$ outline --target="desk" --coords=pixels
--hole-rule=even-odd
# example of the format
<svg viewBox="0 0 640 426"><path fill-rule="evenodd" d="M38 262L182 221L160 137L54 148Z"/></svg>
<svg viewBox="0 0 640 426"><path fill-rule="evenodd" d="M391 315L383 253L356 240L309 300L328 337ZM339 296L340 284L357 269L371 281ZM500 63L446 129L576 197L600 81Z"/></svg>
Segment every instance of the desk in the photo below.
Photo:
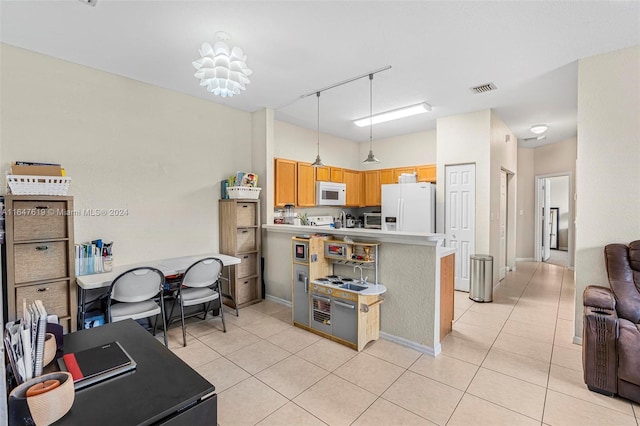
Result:
<svg viewBox="0 0 640 426"><path fill-rule="evenodd" d="M241 259L233 256L215 253L209 253L200 255L179 257L125 265L118 265L110 272L96 274L77 276L76 281L79 288L79 296L80 300L78 318L78 329L84 329L84 319L86 300L86 291L110 286L113 280L122 273L133 268L145 266L159 269L166 276L170 276L184 273L189 266L201 259L207 257L217 257L222 261L224 268L241 263ZM233 300L230 294L223 294ZM222 276L222 278L228 282L228 278ZM238 315L238 311L236 306L236 315ZM228 272L226 277L230 276Z"/></svg>
<svg viewBox="0 0 640 426"><path fill-rule="evenodd" d="M64 335L64 353L75 352L117 340L137 363L137 368L131 372L121 375L76 391L74 403L70 411L54 425L135 425L161 424L165 425L204 424L217 425L217 397L215 393L215 387L180 359L133 320L126 320Z"/></svg>

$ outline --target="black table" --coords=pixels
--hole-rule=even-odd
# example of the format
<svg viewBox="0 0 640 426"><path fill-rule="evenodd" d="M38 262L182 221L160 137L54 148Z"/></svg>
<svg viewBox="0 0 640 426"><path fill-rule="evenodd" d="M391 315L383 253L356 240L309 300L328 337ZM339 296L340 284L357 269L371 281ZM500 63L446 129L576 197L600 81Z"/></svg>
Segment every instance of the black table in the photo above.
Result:
<svg viewBox="0 0 640 426"><path fill-rule="evenodd" d="M113 341L118 341L138 365L135 370L76 391L74 403L70 411L54 425L147 425L152 424L175 425L217 425L217 398L215 392L215 387L175 355L136 322L131 319L73 333L64 336L64 352L69 353L87 349Z"/></svg>

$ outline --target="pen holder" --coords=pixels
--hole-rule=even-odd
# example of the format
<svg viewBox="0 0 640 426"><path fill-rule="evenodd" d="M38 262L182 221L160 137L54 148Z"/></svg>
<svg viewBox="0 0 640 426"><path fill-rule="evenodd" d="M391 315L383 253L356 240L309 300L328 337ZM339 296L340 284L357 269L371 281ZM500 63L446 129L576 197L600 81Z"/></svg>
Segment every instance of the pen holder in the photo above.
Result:
<svg viewBox="0 0 640 426"><path fill-rule="evenodd" d="M111 255L106 255L108 256L103 256L103 266L104 272L111 272L113 268L113 260Z"/></svg>
<svg viewBox="0 0 640 426"><path fill-rule="evenodd" d="M9 416L9 424L23 425L22 424L41 426L39 425L49 425L61 418L70 410L73 404L75 396L73 381L71 374L67 372L56 372L39 376L25 382L12 390L9 396L8 402ZM27 391L34 386L46 386L49 382L47 381L58 381L60 384L56 387L33 396L27 396Z"/></svg>
<svg viewBox="0 0 640 426"><path fill-rule="evenodd" d="M55 357L57 349L56 339L53 333L46 333L45 338L44 346L43 365L44 366L48 365Z"/></svg>

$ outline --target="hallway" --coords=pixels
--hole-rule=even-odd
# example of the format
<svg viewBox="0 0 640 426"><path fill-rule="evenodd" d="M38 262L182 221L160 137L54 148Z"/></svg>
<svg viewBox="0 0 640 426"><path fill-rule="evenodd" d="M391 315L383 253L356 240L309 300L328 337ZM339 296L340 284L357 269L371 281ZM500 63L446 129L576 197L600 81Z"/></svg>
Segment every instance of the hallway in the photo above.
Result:
<svg viewBox="0 0 640 426"><path fill-rule="evenodd" d="M572 343L575 289L572 271L547 263L520 262L495 289L493 303L484 304L472 302L466 293L456 292L454 331L442 341L442 353L436 358L382 339L369 345L360 353L291 326L291 308L268 300L241 310L239 318L227 311L227 333L222 333L219 319L189 323L188 346L183 348L180 327L170 329L170 348L217 387L219 425L448 425L622 425L637 426L640 407L625 400L607 397L588 391L582 379L581 347Z"/></svg>

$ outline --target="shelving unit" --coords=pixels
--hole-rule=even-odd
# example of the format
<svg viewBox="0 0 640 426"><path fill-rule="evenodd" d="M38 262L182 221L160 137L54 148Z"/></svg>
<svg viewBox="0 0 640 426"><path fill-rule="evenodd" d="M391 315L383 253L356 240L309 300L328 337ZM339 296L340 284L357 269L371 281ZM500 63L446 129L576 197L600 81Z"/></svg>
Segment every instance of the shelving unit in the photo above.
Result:
<svg viewBox="0 0 640 426"><path fill-rule="evenodd" d="M365 270L374 270L374 284L378 284L378 265L379 243L365 242L355 242L349 243L338 240L329 240L325 242L325 246L328 244L343 244L351 246L349 253L351 253L351 259L341 259L333 257L325 252L325 257L331 260L333 264L352 266L358 266ZM365 260L366 252L368 247L370 260ZM357 259L360 255L363 259Z"/></svg>
<svg viewBox="0 0 640 426"><path fill-rule="evenodd" d="M5 209L7 269L7 280L6 287L8 321L13 321L22 316L23 300L29 305L36 299L42 300L48 314L56 314L66 333L75 331L77 326L77 293L76 289L74 259L73 196L6 195L5 200Z"/></svg>
<svg viewBox="0 0 640 426"><path fill-rule="evenodd" d="M261 279L261 243L260 220L260 207L259 200L249 199L225 199L219 201L220 253L237 257L241 259L241 263L230 268L229 284L230 290L229 297L223 297L224 303L237 309L259 302L262 298Z"/></svg>

